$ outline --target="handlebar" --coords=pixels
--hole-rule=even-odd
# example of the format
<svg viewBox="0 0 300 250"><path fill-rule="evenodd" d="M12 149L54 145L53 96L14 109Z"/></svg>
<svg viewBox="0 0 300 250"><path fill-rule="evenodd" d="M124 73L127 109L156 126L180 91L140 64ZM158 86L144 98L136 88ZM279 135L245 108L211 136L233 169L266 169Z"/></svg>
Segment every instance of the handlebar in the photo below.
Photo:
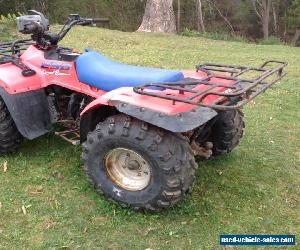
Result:
<svg viewBox="0 0 300 250"><path fill-rule="evenodd" d="M78 15L76 14L73 14L69 15L67 22L66 22L61 30L58 34L59 38L59 42L60 41L63 39L73 26L77 25L84 26L94 25L94 20L92 19L86 18L82 18Z"/></svg>
<svg viewBox="0 0 300 250"><path fill-rule="evenodd" d="M78 25L85 26L92 25L93 26L95 22L94 23L94 19L83 19L83 21L79 23L78 24Z"/></svg>
<svg viewBox="0 0 300 250"><path fill-rule="evenodd" d="M89 18L83 18L76 14L70 14L66 22L58 34L49 32L49 22L42 13L30 9L29 14L30 15L18 17L17 22L19 31L24 34L32 34L32 40L36 42L40 47L56 46L67 34L73 26L77 25L86 26L90 25L94 25L94 20Z"/></svg>

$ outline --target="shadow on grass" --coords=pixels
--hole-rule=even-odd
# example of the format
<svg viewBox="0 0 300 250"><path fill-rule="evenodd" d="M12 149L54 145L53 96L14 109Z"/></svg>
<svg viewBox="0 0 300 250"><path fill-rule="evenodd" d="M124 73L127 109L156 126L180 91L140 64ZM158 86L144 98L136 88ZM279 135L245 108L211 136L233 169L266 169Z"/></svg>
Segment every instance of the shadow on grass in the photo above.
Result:
<svg viewBox="0 0 300 250"><path fill-rule="evenodd" d="M83 196L88 196L96 202L96 204L102 206L105 202L104 210L117 210L123 214L130 214L135 213L129 209L120 207L107 201L103 196L97 194L92 185L86 180L84 172L82 168L82 163L80 158L81 154L81 147L71 145L51 133L33 141L24 140L20 152L10 158L15 162L24 162L25 167L40 168L44 168L41 171L55 182L64 182L64 186L77 189L78 195ZM226 156L215 158L207 161L199 159L197 160L199 167L194 185L181 203L173 208L162 211L161 216L170 215L188 215L194 212L206 213L213 208L207 203L199 197L209 197L210 194L215 192L216 188L220 187L222 183L222 176L220 172L225 171L224 166L232 164L232 157ZM64 176L63 180L59 180L58 175ZM144 212L144 214L153 215L152 213ZM100 208L101 213L105 212ZM101 200L101 202L96 201Z"/></svg>

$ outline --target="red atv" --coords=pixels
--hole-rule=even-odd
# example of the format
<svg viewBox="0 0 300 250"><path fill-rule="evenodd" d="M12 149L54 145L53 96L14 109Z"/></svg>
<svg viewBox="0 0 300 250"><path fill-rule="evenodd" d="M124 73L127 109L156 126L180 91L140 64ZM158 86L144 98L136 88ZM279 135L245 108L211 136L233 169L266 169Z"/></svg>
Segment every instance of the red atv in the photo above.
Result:
<svg viewBox="0 0 300 250"><path fill-rule="evenodd" d="M112 61L101 54L90 49L81 54L71 49L57 46L74 25L92 25L94 20L82 18L78 15L70 15L66 23L58 34L49 32L49 23L42 13L30 11L29 15L17 19L19 31L24 34L31 34L31 39L0 44L0 155L4 155L17 151L23 138L31 140L50 132L53 124L57 124L56 134L74 144L84 144L82 157L87 175L98 191L122 205L131 206L135 209L145 209L154 211L173 206L185 195L194 181L196 165L195 156L210 157L229 153L237 146L243 134L244 127L243 116L240 108L258 95L266 90L285 75L283 70L287 63L276 61L268 61L259 68L214 64L198 65L196 71L178 71L132 66Z"/></svg>

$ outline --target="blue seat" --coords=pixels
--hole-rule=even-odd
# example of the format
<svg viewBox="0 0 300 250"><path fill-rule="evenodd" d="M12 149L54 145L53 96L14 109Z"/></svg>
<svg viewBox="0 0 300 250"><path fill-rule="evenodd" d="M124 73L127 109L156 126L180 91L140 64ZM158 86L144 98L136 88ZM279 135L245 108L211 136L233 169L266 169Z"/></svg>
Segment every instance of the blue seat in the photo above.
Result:
<svg viewBox="0 0 300 250"><path fill-rule="evenodd" d="M149 83L154 83L175 82L183 79L184 75L178 71L153 68L142 67L118 63L107 58L99 53L92 51L88 51L78 57L76 61L76 67L78 78L81 82L88 84L97 88L106 91L110 91L122 87L134 87L142 84Z"/></svg>

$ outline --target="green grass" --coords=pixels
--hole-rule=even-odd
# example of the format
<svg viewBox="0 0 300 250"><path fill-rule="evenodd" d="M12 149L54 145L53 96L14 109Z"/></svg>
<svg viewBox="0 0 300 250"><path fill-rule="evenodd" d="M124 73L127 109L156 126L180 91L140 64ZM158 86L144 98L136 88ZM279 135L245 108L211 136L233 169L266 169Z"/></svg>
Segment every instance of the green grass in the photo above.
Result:
<svg viewBox="0 0 300 250"><path fill-rule="evenodd" d="M246 122L246 133L239 147L229 155L207 161L200 161L196 180L191 193L177 208L166 210L159 214L137 213L119 207L98 196L85 177L80 158L81 149L70 145L56 137L48 135L34 141L25 141L20 152L12 156L0 158L0 166L7 161L8 169L6 173L0 168L0 201L2 205L0 209L0 248L5 249L96 249L219 249L218 238L220 234L242 234L246 233L257 234L293 234L300 235L300 94L300 49L278 45L272 46L210 40L203 38L191 38L173 35L155 34L125 33L94 28L80 28L73 29L62 45L72 46L81 51L86 47L91 47L114 59L134 64L177 69L188 69L201 62L217 62L258 66L264 61L270 59L289 61L288 76L273 88L262 95L244 109ZM27 215L22 214L22 206L26 207Z"/></svg>
<svg viewBox="0 0 300 250"><path fill-rule="evenodd" d="M237 35L233 35L229 33L223 32L199 32L194 30L184 29L181 33L182 36L191 37L200 37L208 39L225 41L229 41L242 42L247 43L251 41L249 40L245 37ZM277 44L278 46L278 43Z"/></svg>

